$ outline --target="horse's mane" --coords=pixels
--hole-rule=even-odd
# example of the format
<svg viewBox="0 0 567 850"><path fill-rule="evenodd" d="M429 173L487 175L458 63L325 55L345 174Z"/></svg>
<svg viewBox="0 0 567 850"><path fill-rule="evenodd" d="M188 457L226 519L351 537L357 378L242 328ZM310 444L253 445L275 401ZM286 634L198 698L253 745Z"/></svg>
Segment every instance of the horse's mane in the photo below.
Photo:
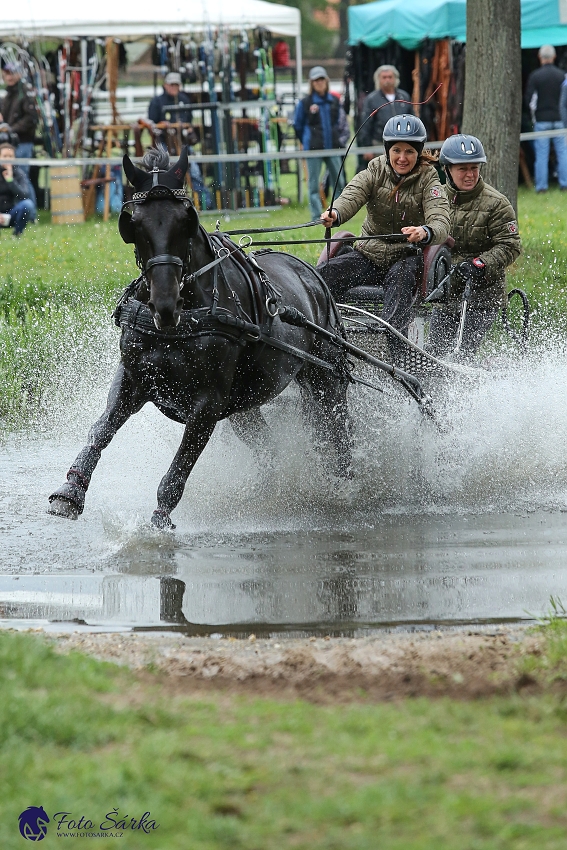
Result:
<svg viewBox="0 0 567 850"><path fill-rule="evenodd" d="M147 149L143 157L141 165L146 171L150 172L156 167L161 171L169 169L170 160L168 152L161 146L157 147L151 147Z"/></svg>

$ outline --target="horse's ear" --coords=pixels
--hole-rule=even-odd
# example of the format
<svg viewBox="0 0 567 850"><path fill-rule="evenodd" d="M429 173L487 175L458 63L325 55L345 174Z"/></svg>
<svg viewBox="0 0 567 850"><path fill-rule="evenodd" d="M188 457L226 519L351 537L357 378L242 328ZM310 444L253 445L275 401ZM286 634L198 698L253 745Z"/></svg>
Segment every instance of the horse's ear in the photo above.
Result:
<svg viewBox="0 0 567 850"><path fill-rule="evenodd" d="M193 204L186 200L185 205L187 213L187 218L189 230L188 238L195 238L198 232L199 228L199 217L196 209Z"/></svg>
<svg viewBox="0 0 567 850"><path fill-rule="evenodd" d="M123 158L123 168L127 178L132 185L136 188L140 187L143 181L147 179L148 174L133 164L129 156L126 154Z"/></svg>
<svg viewBox="0 0 567 850"><path fill-rule="evenodd" d="M119 214L118 228L119 232L124 242L128 244L132 244L135 243L135 227L132 220L132 215L124 210Z"/></svg>
<svg viewBox="0 0 567 850"><path fill-rule="evenodd" d="M184 146L178 160L167 172L168 177L171 177L179 183L178 188L182 188L184 184L184 180L188 166L188 150L187 146Z"/></svg>

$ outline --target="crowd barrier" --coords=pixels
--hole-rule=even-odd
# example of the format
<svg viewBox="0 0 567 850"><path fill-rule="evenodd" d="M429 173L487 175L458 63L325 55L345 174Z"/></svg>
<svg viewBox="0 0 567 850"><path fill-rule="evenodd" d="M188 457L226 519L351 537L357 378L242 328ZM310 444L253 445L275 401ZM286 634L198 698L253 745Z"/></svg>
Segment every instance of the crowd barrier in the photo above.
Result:
<svg viewBox="0 0 567 850"><path fill-rule="evenodd" d="M221 165L230 163L282 161L299 161L321 157L322 151L306 151L294 149L288 150L211 155L194 154L190 159L202 165ZM42 168L52 169L73 168L75 174L77 167L121 165L123 156L109 156L104 157L40 158L26 158L18 159L18 163L24 165L32 165ZM540 138L551 138L559 136L567 136L567 128L559 130L533 131L521 133L519 138L520 142L534 140ZM352 147L350 153L352 157L369 153L378 154L383 153L383 146ZM303 176L300 166L296 169L297 185L297 200L301 203L303 194ZM324 150L324 156L336 156L343 157L345 149ZM440 149L444 141L432 141L426 143L425 148L432 150ZM0 159L0 164L4 161Z"/></svg>

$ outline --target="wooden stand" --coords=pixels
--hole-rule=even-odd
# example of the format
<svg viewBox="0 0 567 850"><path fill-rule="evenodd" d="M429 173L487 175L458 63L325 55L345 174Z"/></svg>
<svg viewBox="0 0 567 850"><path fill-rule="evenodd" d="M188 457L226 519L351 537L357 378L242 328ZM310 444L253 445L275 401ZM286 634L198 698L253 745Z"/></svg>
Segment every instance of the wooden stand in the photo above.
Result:
<svg viewBox="0 0 567 850"><path fill-rule="evenodd" d="M96 190L98 186L104 185L104 197L103 220L108 222L110 215L110 184L112 180L110 163L104 166L96 164L94 168L92 178L85 180L81 184L84 190L83 203L86 219L94 214L96 202ZM97 156L111 158L114 145L120 144L119 133L131 132L131 124L115 124L114 125L96 126L92 127L92 131L99 131L103 134L97 150Z"/></svg>

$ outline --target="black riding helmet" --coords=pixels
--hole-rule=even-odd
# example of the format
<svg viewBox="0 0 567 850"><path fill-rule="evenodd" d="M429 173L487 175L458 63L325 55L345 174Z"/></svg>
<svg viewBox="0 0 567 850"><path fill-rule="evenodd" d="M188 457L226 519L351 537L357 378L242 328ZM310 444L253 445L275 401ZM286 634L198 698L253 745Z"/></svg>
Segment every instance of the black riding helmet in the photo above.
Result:
<svg viewBox="0 0 567 850"><path fill-rule="evenodd" d="M479 139L474 136L466 134L456 134L446 139L443 144L440 151L439 160L440 164L444 166L448 182L455 190L457 188L452 178L449 166L460 164L480 164L488 162L487 161L483 146Z"/></svg>
<svg viewBox="0 0 567 850"><path fill-rule="evenodd" d="M479 139L475 136L464 134L456 134L446 139L441 147L439 159L440 164L446 166L446 165L467 163L486 163L487 161L483 146Z"/></svg>
<svg viewBox="0 0 567 850"><path fill-rule="evenodd" d="M406 142L416 149L418 156L422 152L427 136L426 130L422 121L414 115L406 114L391 117L386 123L383 132L383 141L387 157L389 158L389 150L396 142Z"/></svg>

